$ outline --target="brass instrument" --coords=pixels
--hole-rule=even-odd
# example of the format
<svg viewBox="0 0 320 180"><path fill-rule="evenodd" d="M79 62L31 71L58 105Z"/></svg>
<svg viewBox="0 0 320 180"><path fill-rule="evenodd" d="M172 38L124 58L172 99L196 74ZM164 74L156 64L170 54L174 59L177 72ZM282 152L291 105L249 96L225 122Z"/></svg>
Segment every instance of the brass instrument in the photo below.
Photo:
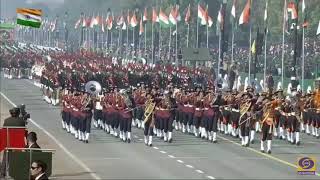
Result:
<svg viewBox="0 0 320 180"><path fill-rule="evenodd" d="M82 111L86 109L86 108L90 103L92 99L91 96L84 96L84 98L83 98L81 103L82 107L81 109Z"/></svg>
<svg viewBox="0 0 320 180"><path fill-rule="evenodd" d="M240 119L248 112L251 106L251 101L249 101L242 103L240 106Z"/></svg>
<svg viewBox="0 0 320 180"><path fill-rule="evenodd" d="M152 115L154 111L156 103L154 102L152 102L151 98L149 101L148 99L148 104L146 104L144 115L144 120L143 122L145 123L149 121L150 114L151 115Z"/></svg>

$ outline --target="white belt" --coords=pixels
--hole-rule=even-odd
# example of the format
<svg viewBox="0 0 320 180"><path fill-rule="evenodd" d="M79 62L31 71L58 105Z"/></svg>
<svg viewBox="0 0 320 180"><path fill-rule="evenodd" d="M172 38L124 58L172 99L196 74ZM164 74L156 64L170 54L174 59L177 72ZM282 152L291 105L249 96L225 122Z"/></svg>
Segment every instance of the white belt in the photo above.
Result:
<svg viewBox="0 0 320 180"><path fill-rule="evenodd" d="M72 109L75 111L80 111L78 109L74 108Z"/></svg>
<svg viewBox="0 0 320 180"><path fill-rule="evenodd" d="M209 108L204 108L204 110L209 110Z"/></svg>
<svg viewBox="0 0 320 180"><path fill-rule="evenodd" d="M232 108L232 111L235 112L241 112L237 109Z"/></svg>
<svg viewBox="0 0 320 180"><path fill-rule="evenodd" d="M200 108L195 108L195 110L200 110Z"/></svg>

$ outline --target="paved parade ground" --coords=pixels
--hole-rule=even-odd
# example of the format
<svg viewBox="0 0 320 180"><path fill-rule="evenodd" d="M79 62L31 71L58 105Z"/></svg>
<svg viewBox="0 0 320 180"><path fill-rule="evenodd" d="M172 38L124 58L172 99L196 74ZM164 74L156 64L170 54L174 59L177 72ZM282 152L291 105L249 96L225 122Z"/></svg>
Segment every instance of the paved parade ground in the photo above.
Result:
<svg viewBox="0 0 320 180"><path fill-rule="evenodd" d="M28 125L29 130L37 132L40 146L47 149L57 149L53 157L53 174L51 178L64 179L117 179L121 178L140 179L220 179L239 178L243 179L252 178L256 178L306 179L310 178L319 179L320 157L320 140L305 134L301 135L301 146L292 145L282 140L277 140L273 141L272 155L260 153L260 148L259 135L257 135L255 143L248 147L243 147L239 144L240 140L227 136L218 133L218 143L214 144L187 134L174 131L172 144L166 143L154 137L153 147L148 147L144 145L143 138L143 130L134 128L132 134L133 139L130 144L121 142L119 139L107 134L103 131L92 128L89 144L86 144L76 139L61 128L60 108L48 104L42 100L40 89L34 85L32 80L9 80L1 77L1 119L3 124L3 117L8 110L14 105L25 104L27 110L31 115L31 119ZM297 161L299 157L314 157L317 161L317 172L315 176L303 176L297 174Z"/></svg>

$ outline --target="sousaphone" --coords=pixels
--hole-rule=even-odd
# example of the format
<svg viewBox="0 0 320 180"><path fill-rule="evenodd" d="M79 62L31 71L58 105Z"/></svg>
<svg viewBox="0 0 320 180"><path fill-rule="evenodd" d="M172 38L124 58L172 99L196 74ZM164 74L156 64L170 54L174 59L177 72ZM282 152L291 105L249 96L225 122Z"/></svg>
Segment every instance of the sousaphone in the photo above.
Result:
<svg viewBox="0 0 320 180"><path fill-rule="evenodd" d="M85 84L85 88L86 92L88 92L90 94L94 95L98 95L101 91L102 89L100 83L96 81L90 81Z"/></svg>

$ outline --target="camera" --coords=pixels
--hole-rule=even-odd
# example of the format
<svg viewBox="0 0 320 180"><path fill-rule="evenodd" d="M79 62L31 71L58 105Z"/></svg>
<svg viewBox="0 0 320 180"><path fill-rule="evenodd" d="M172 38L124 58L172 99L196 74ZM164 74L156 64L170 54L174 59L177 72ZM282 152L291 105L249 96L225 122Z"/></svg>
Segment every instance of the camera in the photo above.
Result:
<svg viewBox="0 0 320 180"><path fill-rule="evenodd" d="M26 112L26 108L24 104L22 104L17 107L21 110L20 111L19 117L25 122L25 124L29 123L26 121L31 118L29 117L31 117L29 113Z"/></svg>

